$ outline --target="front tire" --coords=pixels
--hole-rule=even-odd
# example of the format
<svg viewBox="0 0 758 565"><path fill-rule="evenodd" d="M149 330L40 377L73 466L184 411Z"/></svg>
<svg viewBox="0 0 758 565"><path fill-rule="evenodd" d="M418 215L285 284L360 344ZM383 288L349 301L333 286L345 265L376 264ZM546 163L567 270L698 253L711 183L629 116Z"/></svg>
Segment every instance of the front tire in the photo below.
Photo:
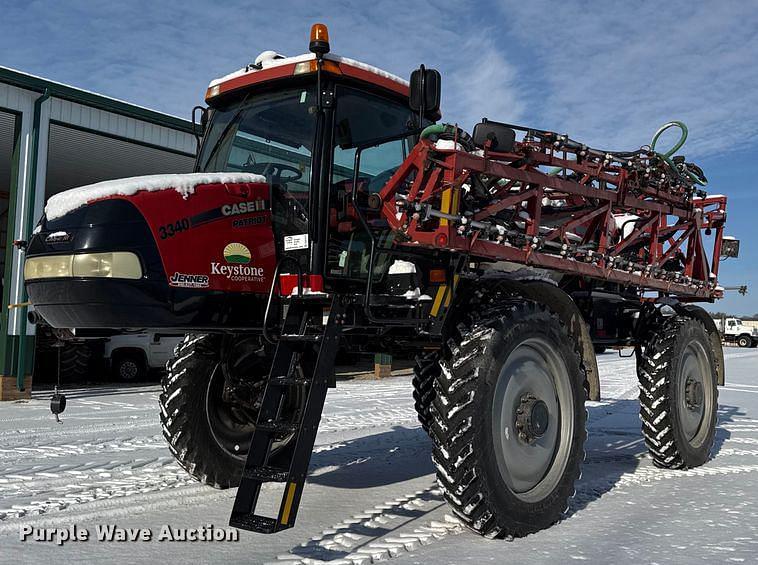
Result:
<svg viewBox="0 0 758 565"><path fill-rule="evenodd" d="M257 338L238 338L226 347L227 369L235 378L235 388L231 391L222 366L223 337L219 335L190 335L176 347L174 359L167 363L167 370L162 382L162 393L159 398L163 434L172 453L183 468L199 481L217 488L236 487L240 481L271 363L270 353ZM272 460L270 464L274 465L277 452L289 441L287 437L272 447Z"/></svg>
<svg viewBox="0 0 758 565"><path fill-rule="evenodd" d="M737 343L739 347L743 348L747 348L751 346L752 341L750 337L746 336L739 336L737 340Z"/></svg>
<svg viewBox="0 0 758 565"><path fill-rule="evenodd" d="M717 377L713 355L706 331L700 323L693 319L681 316L672 316L664 319L642 344L638 352L637 368L640 388L640 417L646 444L656 466L667 468L690 468L700 466L708 460L714 442L718 400Z"/></svg>
<svg viewBox="0 0 758 565"><path fill-rule="evenodd" d="M550 526L561 518L574 491L574 483L579 476L585 438L584 373L575 344L556 315L535 302L519 300L516 304L502 306L470 316L466 323L458 324L458 333L443 349L440 374L435 378L430 431L434 442L433 455L438 480L447 501L466 526L478 533L489 537L522 536Z"/></svg>

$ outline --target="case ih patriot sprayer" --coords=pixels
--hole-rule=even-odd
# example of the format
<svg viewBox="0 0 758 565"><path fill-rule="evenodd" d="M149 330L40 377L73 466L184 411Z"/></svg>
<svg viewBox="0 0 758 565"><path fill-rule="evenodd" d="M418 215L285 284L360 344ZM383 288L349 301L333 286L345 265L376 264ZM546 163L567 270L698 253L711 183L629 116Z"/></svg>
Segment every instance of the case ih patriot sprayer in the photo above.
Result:
<svg viewBox="0 0 758 565"><path fill-rule="evenodd" d="M400 347L418 352L413 392L419 419L431 437L439 484L450 506L468 527L487 536L524 535L555 523L568 504L584 458L585 400L600 398L594 346L634 346L637 355L643 433L653 461L660 467L689 469L707 461L714 440L718 382L723 382L723 356L717 327L696 301L710 302L722 295L716 281L720 256L736 256L737 240L723 238L726 197L705 195L703 171L676 154L687 134L682 123L665 124L647 147L628 152L599 151L558 133L483 120L470 135L454 126L439 124L440 74L420 67L408 82L362 63L330 55L326 27L317 23L311 33L310 54L288 59L267 51L254 64L209 85L202 146L194 174L134 178L75 189L54 196L27 247L25 277L35 315L56 328L167 328L190 332L169 364L159 403L164 434L180 464L200 481L222 488L239 485L230 524L267 534L293 527L327 390L334 383L334 358L339 347L381 352ZM278 516L255 513L263 483L282 483ZM676 125L683 135L673 149L660 150L660 132Z"/></svg>

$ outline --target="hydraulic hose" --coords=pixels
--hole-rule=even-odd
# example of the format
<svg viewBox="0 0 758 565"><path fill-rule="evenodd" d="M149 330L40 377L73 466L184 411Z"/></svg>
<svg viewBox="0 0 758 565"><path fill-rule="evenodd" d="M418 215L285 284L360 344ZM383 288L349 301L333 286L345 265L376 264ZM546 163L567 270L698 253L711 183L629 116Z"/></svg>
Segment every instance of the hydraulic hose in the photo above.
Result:
<svg viewBox="0 0 758 565"><path fill-rule="evenodd" d="M659 138L664 132L672 127L678 127L681 132L680 138L674 146L668 151L664 153L657 153L659 156L669 158L673 156L684 144L688 136L688 128L682 121L670 121L660 127L655 133L651 142L651 150L655 151L656 144Z"/></svg>
<svg viewBox="0 0 758 565"><path fill-rule="evenodd" d="M652 139L650 147L653 152L670 166L672 170L677 172L681 177L681 173L671 158L684 144L688 136L688 128L683 122L675 120L666 123L657 130ZM656 151L656 144L663 133L672 127L676 127L680 129L681 133L679 140L668 151L661 153ZM696 174L688 170L685 164L685 173L693 182L705 187L708 183Z"/></svg>
<svg viewBox="0 0 758 565"><path fill-rule="evenodd" d="M445 134L454 135L456 132L456 126L449 124L432 124L423 129L420 135L420 139L425 139L433 135L440 135Z"/></svg>

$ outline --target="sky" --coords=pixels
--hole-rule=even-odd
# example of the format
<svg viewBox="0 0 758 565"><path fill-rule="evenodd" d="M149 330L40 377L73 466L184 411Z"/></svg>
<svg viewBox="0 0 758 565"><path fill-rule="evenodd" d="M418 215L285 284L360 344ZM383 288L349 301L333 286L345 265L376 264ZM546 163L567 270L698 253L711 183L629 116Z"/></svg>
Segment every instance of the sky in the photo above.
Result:
<svg viewBox="0 0 758 565"><path fill-rule="evenodd" d="M702 166L710 182L709 191L729 196L728 232L741 240L741 257L724 262L719 281L725 286L749 284L747 297L732 293L711 308L741 314L758 313L758 246L754 245L758 202L758 12L752 2L631 2L518 0L434 2L398 0L349 1L154 1L0 1L4 25L0 40L0 64L184 117L202 100L209 81L252 62L260 51L272 49L289 56L306 52L310 25L318 21L329 25L332 52L370 63L406 78L421 63L440 70L443 76L443 121L454 122L469 130L483 117L563 132L590 145L615 150L635 149L648 142L659 125L673 118L689 125L690 137L682 153Z"/></svg>

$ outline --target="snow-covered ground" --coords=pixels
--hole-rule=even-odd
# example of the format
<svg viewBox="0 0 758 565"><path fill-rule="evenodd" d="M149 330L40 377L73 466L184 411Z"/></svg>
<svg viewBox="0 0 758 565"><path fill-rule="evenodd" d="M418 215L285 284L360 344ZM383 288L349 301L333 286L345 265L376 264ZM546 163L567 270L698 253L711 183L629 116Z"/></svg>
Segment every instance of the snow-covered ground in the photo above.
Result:
<svg viewBox="0 0 758 565"><path fill-rule="evenodd" d="M70 392L62 424L56 424L48 412L48 394L39 394L31 402L0 405L0 562L183 563L368 563L389 558L398 563L502 563L587 561L682 563L713 561L757 562L758 546L758 351L727 349L727 386L721 388L718 432L713 461L692 471L665 471L652 467L640 435L633 360L610 353L599 356L604 401L589 404L589 438L583 475L566 519L548 530L512 542L484 540L460 528L450 515L435 485L427 438L416 422L407 374L381 381L347 381L330 391L296 528L269 537L240 531L239 541L187 542L157 541L162 526L181 528L225 527L235 491L217 491L191 481L175 463L164 444L157 419L157 386L82 389ZM47 542L18 539L25 526L68 529L71 525L90 531L89 541ZM152 529L152 541L101 542L96 539L96 526Z"/></svg>

